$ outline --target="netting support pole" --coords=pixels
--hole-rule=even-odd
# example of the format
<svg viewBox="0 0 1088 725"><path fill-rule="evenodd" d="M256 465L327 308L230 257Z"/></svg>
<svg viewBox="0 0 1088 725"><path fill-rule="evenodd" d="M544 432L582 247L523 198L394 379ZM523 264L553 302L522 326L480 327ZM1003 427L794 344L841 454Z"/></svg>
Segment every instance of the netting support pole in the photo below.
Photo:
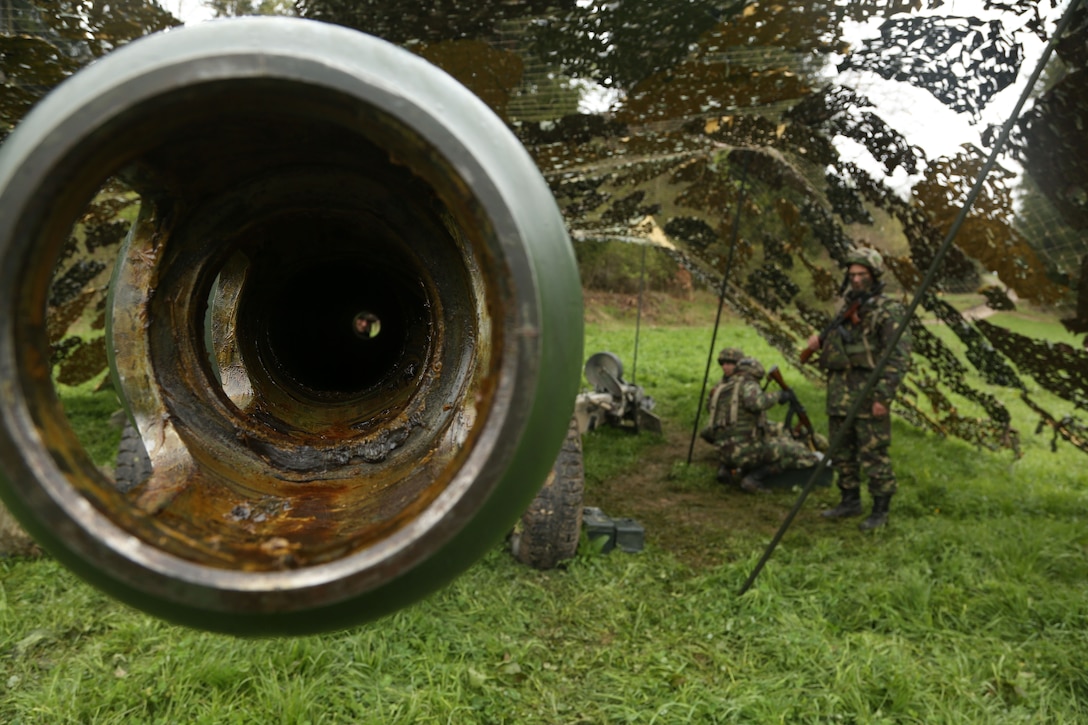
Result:
<svg viewBox="0 0 1088 725"><path fill-rule="evenodd" d="M641 320L646 277L646 266L647 244L642 245L640 282L637 306L636 325L630 384L636 385L636 379Z"/></svg>
<svg viewBox="0 0 1088 725"><path fill-rule="evenodd" d="M751 161L751 154L746 156L743 169L734 220L729 251L719 294L719 302L700 394L696 402L697 406L687 460L688 466L692 462L694 447L698 432L702 407L702 402L706 394L710 368L714 357L714 352L729 280L732 272L733 261L738 240L740 219L747 188L748 169Z"/></svg>

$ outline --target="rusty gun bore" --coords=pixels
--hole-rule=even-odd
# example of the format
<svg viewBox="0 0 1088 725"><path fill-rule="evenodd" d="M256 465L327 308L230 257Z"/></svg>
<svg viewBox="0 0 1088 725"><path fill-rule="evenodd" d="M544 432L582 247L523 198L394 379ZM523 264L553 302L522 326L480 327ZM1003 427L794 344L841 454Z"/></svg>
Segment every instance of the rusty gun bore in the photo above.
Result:
<svg viewBox="0 0 1088 725"><path fill-rule="evenodd" d="M470 93L416 56L363 34L305 21L250 19L186 28L132 43L79 73L43 102L0 149L0 290L0 373L11 401L0 426L1 494L32 533L75 571L130 603L174 620L222 631L295 633L328 629L381 615L432 590L472 563L507 532L543 481L566 432L581 363L581 296L573 254L548 187L512 134ZM70 428L51 376L47 302L50 278L89 199L112 177L121 177L140 198L140 211L115 262L106 318L111 378L152 464L148 479L123 494L101 473Z"/></svg>
<svg viewBox="0 0 1088 725"><path fill-rule="evenodd" d="M158 150L129 167L146 187L168 177L174 190L170 209L176 209L181 188L188 213L166 213L156 187L142 193L152 203L133 229L113 281L114 360L119 382L148 450L153 474L129 495L139 508L170 524L172 553L214 565L236 561L249 570L279 570L327 562L374 544L410 522L445 490L463 452L473 441L471 423L489 402L502 331L490 323L491 310L501 308L500 289L480 276L479 244L434 188L365 137L325 120L287 118L245 143L228 129L247 125L262 98L242 92L245 103L238 121L217 117L233 142L231 167L219 171L233 180L214 196L203 191L204 169L192 180L182 158L216 156L205 145L213 130L173 151ZM304 124L327 124L318 142L286 162L261 152L275 139L300 135ZM386 331L379 338L361 338L351 331L359 309L378 310ZM237 521L232 513L260 502L264 516ZM129 383L152 377L157 390ZM355 163L331 162L347 150ZM130 344L117 347L118 331Z"/></svg>

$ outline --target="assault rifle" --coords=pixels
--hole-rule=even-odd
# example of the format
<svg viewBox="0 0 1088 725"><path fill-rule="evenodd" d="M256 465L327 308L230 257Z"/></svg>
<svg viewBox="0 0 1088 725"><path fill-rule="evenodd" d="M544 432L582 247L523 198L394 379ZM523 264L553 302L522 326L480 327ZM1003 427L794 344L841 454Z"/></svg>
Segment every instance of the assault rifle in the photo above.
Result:
<svg viewBox="0 0 1088 725"><path fill-rule="evenodd" d="M855 325L859 325L861 321L858 313L866 298L862 297L854 301L848 306L844 307L831 322L819 335L819 341L821 346L832 331L842 326L844 322L848 320ZM800 356L800 361L802 365L807 363L816 350L806 347L802 352Z"/></svg>
<svg viewBox="0 0 1088 725"><path fill-rule="evenodd" d="M813 449L817 448L814 426L808 416L805 408L794 393L789 398L789 409L784 424L785 428L796 438L801 431L807 432L807 436ZM784 391L793 393L792 389L786 383L777 365L773 365L767 373L768 379L774 381ZM799 421L795 429L791 427L792 419L796 415Z"/></svg>

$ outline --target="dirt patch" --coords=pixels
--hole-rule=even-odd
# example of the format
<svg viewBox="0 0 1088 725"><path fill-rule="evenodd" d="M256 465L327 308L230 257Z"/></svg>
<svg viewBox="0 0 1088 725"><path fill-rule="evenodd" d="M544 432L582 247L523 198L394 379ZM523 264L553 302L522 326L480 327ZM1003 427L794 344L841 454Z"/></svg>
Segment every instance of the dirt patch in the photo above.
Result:
<svg viewBox="0 0 1088 725"><path fill-rule="evenodd" d="M716 296L704 290L694 290L689 294L680 296L659 292L648 291L641 295L591 290L584 290L585 322L592 324L606 324L610 322L632 322L639 318L643 324L653 325L682 326L705 325L714 318L718 303ZM723 312L723 321L731 318L731 312L727 307Z"/></svg>
<svg viewBox="0 0 1088 725"><path fill-rule="evenodd" d="M780 527L799 496L799 491L781 490L766 494L752 495L717 483L714 477L717 466L714 450L708 445L697 439L690 472L682 477L673 475L675 462L687 462L691 432L668 431L660 444L648 447L627 473L593 485L586 493L586 505L598 507L614 518L633 518L645 527L647 543L670 551L692 568L701 569L750 556L756 541L761 551ZM787 537L836 525L819 518L819 511L838 502L838 492L816 487L792 524ZM592 445L592 433L588 433L584 445Z"/></svg>

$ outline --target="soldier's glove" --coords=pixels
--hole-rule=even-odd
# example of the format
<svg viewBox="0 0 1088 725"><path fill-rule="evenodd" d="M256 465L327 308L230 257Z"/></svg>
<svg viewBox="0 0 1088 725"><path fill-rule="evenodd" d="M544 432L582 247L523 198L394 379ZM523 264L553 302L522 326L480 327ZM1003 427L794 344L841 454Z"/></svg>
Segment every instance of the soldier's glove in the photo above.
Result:
<svg viewBox="0 0 1088 725"><path fill-rule="evenodd" d="M791 390L780 390L778 398L778 403L781 404L793 402L797 400L795 393Z"/></svg>

